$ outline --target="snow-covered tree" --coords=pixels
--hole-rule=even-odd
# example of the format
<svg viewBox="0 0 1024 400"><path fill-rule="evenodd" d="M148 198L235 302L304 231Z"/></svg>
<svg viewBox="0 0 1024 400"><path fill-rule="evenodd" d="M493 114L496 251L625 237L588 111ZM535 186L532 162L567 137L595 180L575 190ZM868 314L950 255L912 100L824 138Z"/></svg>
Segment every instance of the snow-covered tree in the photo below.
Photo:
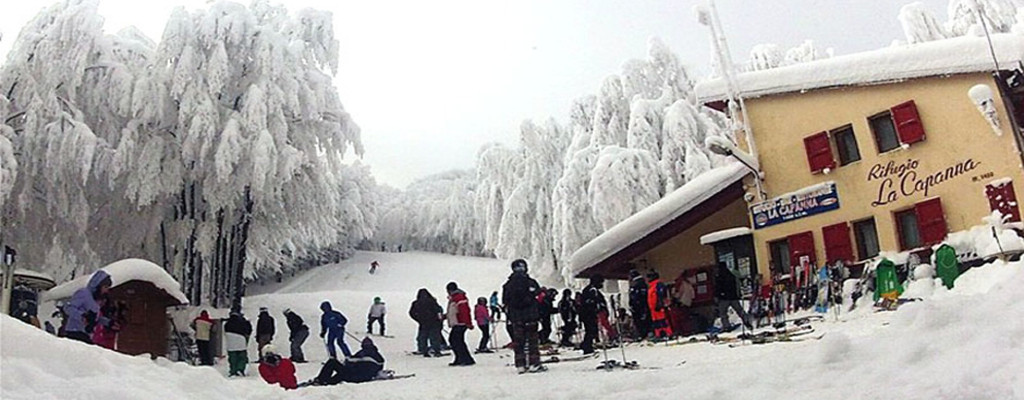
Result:
<svg viewBox="0 0 1024 400"><path fill-rule="evenodd" d="M971 33L972 29L979 29L975 32L981 32L981 27L971 28L979 24L978 18L979 12L984 15L989 30L993 33L1000 33L1009 32L1016 22L1017 8L1012 0L950 0L947 10L949 19L945 25L951 36L962 36Z"/></svg>
<svg viewBox="0 0 1024 400"><path fill-rule="evenodd" d="M748 69L754 71L765 70L775 68L781 65L783 61L783 54L778 46L770 43L755 45L750 52L750 59L748 63Z"/></svg>
<svg viewBox="0 0 1024 400"><path fill-rule="evenodd" d="M902 7L899 13L898 18L902 26L907 42L907 43L912 44L944 39L950 35L934 15L920 2L913 2Z"/></svg>
<svg viewBox="0 0 1024 400"><path fill-rule="evenodd" d="M611 146L602 149L597 158L595 166L591 173L589 190L595 218L603 230L607 230L619 222L656 201L660 198L660 188L657 181L649 178L658 174L657 159L649 151Z"/></svg>

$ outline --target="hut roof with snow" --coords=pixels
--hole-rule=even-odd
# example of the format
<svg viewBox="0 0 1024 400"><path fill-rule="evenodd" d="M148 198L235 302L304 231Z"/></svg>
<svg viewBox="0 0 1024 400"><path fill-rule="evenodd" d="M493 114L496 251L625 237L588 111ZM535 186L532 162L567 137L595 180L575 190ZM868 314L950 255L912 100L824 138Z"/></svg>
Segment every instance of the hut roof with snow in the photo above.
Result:
<svg viewBox="0 0 1024 400"><path fill-rule="evenodd" d="M140 259L125 259L109 264L101 269L111 276L112 286L114 288L132 281L148 282L181 304L188 304L189 302L185 294L181 291L179 283L161 267L149 261ZM60 285L46 292L43 296L43 300L59 300L69 298L79 289L86 287L91 274Z"/></svg>

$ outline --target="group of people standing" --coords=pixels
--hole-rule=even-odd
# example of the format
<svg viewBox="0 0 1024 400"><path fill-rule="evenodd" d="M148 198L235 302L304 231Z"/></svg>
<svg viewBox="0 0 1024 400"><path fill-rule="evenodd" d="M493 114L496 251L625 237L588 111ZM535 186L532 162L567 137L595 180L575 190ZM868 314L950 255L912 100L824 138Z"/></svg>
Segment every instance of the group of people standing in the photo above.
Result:
<svg viewBox="0 0 1024 400"><path fill-rule="evenodd" d="M449 282L446 286L448 305L444 309L426 287L419 289L416 300L410 305L409 316L418 323L417 340L417 353L427 357L440 357L444 347L449 347L455 356L449 366L466 366L476 364L469 350L465 337L467 330L474 330L474 318L484 335L477 350L487 349L486 343L489 339L489 329L490 317L486 299L481 297L472 311L466 293L454 282ZM445 321L450 328L446 345L442 335Z"/></svg>
<svg viewBox="0 0 1024 400"><path fill-rule="evenodd" d="M112 279L107 272L100 270L93 274L85 287L75 291L69 301L60 308L59 312L63 317L63 323L61 331L64 337L81 342L98 345L110 349L115 349L118 335L124 325L126 318L127 307L124 302L115 301L109 297L109 292L112 286Z"/></svg>

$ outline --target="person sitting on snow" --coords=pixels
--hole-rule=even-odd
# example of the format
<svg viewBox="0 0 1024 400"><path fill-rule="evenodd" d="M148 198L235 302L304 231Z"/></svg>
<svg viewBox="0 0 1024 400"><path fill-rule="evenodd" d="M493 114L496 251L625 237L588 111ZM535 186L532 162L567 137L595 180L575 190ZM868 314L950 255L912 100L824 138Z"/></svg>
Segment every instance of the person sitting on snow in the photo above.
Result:
<svg viewBox="0 0 1024 400"><path fill-rule="evenodd" d="M384 367L385 360L371 339L367 337L362 340L360 350L352 356L347 358L342 362L335 359L328 359L321 369L317 377L312 380L311 384L316 386L329 385L334 385L344 382L359 383L371 381L377 379Z"/></svg>
<svg viewBox="0 0 1024 400"><path fill-rule="evenodd" d="M268 344L263 347L263 353L258 370L262 378L269 384L278 384L285 389L297 389L298 385L295 375L295 367L291 360L280 355L272 344Z"/></svg>

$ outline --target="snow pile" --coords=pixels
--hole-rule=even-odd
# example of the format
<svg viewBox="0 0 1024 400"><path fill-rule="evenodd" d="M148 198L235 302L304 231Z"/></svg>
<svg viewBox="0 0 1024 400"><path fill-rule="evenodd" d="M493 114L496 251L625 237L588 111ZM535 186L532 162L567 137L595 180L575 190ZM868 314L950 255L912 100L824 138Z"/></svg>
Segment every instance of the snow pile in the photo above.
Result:
<svg viewBox="0 0 1024 400"><path fill-rule="evenodd" d="M134 280L150 282L184 304L189 302L186 296L180 289L180 284L159 266L149 261L140 259L126 259L109 264L101 269L111 276L112 288ZM78 289L86 287L91 275L87 275L58 286L46 292L42 297L43 301L57 300L71 297Z"/></svg>
<svg viewBox="0 0 1024 400"><path fill-rule="evenodd" d="M958 254L975 254L979 257L984 258L993 256L1003 253L1008 253L1024 251L1024 241L1012 229L1008 229L1004 221L1004 217L996 210L990 216L983 218L985 224L972 227L969 230L951 233L947 237L944 243L948 244L954 248Z"/></svg>
<svg viewBox="0 0 1024 400"><path fill-rule="evenodd" d="M574 253L570 262L570 267L575 274L596 264L685 213L747 175L748 171L742 164L733 163L706 172L653 204L617 224L589 242Z"/></svg>
<svg viewBox="0 0 1024 400"><path fill-rule="evenodd" d="M824 59L777 68L740 74L735 77L740 96L747 98L784 93L804 91L835 86L873 84L922 77L986 71L993 69L991 55L985 38L965 36L943 40L900 46ZM1015 65L1024 58L1024 37L1014 34L994 34L992 38L994 50L1000 64L1004 66ZM722 78L701 82L694 88L701 102L724 100L727 96L726 83Z"/></svg>

